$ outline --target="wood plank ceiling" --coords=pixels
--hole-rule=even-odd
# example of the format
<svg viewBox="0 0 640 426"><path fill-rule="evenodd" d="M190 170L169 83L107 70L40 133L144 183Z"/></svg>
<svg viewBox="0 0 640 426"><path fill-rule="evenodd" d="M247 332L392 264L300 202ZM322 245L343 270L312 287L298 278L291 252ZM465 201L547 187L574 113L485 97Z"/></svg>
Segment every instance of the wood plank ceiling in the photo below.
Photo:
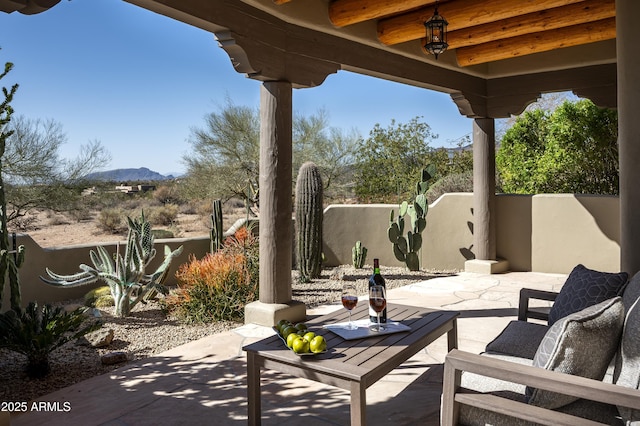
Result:
<svg viewBox="0 0 640 426"><path fill-rule="evenodd" d="M448 21L448 36L449 50L454 50L458 65L463 67L563 48L612 39L616 38L615 17L615 0L440 0L438 4L439 14ZM375 21L379 43L389 46L410 42L424 45L425 29L424 24L434 13L435 0L333 0L328 3L327 14L334 27L341 28L367 21ZM303 0L273 0L277 5Z"/></svg>

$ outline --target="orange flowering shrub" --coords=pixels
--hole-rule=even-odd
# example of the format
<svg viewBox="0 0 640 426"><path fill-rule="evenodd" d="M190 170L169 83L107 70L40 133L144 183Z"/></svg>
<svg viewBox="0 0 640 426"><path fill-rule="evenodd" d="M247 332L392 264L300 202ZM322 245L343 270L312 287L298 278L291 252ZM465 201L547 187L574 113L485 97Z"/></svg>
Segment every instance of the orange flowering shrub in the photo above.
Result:
<svg viewBox="0 0 640 426"><path fill-rule="evenodd" d="M214 253L210 253L201 259L191 257L189 263L181 265L176 274L178 288L164 300L168 310L187 323L195 323L225 320L240 320L244 318L244 305L258 299L258 241L248 229L242 227L234 236L226 239L223 248Z"/></svg>

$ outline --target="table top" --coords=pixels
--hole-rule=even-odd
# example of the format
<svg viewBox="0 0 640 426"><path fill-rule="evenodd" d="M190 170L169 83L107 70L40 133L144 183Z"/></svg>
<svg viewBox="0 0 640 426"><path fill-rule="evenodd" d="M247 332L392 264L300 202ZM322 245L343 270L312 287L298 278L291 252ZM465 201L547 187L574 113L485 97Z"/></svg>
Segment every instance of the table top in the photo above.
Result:
<svg viewBox="0 0 640 426"><path fill-rule="evenodd" d="M387 374L396 367L435 340L450 330L459 312L438 310L395 304L387 304L387 314L389 321L396 321L411 327L410 331L352 340L346 340L331 331L322 328L322 325L348 321L348 311L344 309L306 321L310 330L322 335L327 341L328 351L322 354L303 356L298 355L285 346L279 336L275 335L245 346L243 350L254 353L263 358L310 372L316 372L335 376L354 381L364 382L368 386ZM368 303L360 303L352 312L352 320L368 318Z"/></svg>

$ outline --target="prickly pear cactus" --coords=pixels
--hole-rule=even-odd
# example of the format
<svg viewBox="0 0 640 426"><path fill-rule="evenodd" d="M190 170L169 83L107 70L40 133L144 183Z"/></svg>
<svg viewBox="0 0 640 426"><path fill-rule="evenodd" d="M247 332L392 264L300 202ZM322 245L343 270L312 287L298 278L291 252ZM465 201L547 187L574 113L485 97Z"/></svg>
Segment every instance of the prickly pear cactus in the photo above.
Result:
<svg viewBox="0 0 640 426"><path fill-rule="evenodd" d="M211 215L211 219L212 227L210 233L211 244L210 248L210 252L214 253L222 247L224 238L223 233L222 203L220 199L218 199L213 201L213 214Z"/></svg>
<svg viewBox="0 0 640 426"><path fill-rule="evenodd" d="M417 271L420 267L418 253L422 245L422 233L426 227L426 217L428 210L428 202L425 194L429 186L428 181L432 178L435 173L435 165L430 165L422 170L422 174L421 181L417 182L416 187L416 194L412 202L404 201L399 207L397 218L393 209L390 213L390 225L388 229L388 237L393 246L393 251L396 258L400 261L405 263L410 271ZM404 232L406 214L410 219L410 227L405 237Z"/></svg>
<svg viewBox="0 0 640 426"><path fill-rule="evenodd" d="M310 161L302 165L299 171L296 185L295 198L296 242L298 267L300 272L301 281L308 281L320 276L322 263L323 187L320 172L317 166Z"/></svg>

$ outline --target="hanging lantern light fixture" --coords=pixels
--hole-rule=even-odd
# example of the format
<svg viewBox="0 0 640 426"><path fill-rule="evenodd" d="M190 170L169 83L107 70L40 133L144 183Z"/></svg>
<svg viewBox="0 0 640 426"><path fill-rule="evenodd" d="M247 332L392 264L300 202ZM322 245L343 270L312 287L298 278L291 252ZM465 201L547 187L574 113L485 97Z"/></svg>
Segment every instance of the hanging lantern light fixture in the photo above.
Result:
<svg viewBox="0 0 640 426"><path fill-rule="evenodd" d="M448 44L446 40L446 30L448 23L445 18L438 14L437 0L436 0L434 15L429 20L424 23L426 30L426 42L424 46L426 51L434 55L437 60L439 54L443 53L448 48Z"/></svg>

